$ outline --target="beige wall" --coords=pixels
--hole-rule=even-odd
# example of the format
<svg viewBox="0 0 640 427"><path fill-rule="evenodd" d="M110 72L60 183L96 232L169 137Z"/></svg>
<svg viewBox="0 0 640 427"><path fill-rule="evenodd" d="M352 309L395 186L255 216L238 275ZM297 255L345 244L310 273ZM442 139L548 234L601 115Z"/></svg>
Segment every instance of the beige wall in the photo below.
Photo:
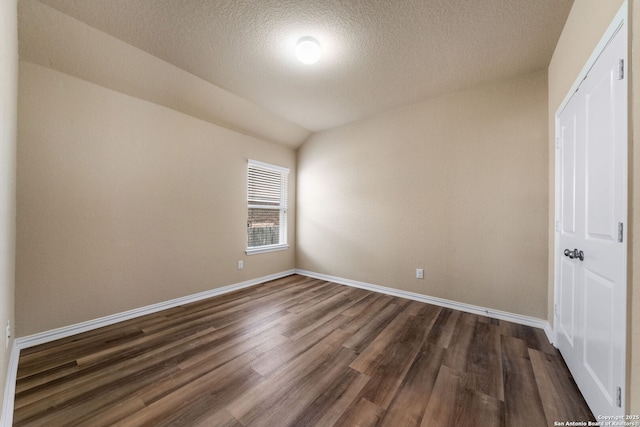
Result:
<svg viewBox="0 0 640 427"><path fill-rule="evenodd" d="M553 322L552 308L553 304L554 272L553 253L554 231L554 166L555 162L554 137L554 115L609 25L622 4L623 0L600 1L596 0L575 0L549 66L549 175L549 272L548 277L549 299L549 321ZM639 230L635 223L640 211L640 195L636 194L638 190L634 170L639 161L637 151L631 143L630 148L630 188L633 192L630 197L629 234L630 239L629 264L630 278L628 300L629 313L627 355L627 413L640 414L640 344L640 319L637 312L633 307L638 307L640 303L638 294L639 284L635 272L640 265L637 257L638 250L633 248L640 242ZM639 40L633 29L633 22L639 22L635 11L630 27L633 40ZM636 114L632 114L632 122L631 135L638 132ZM636 79L637 73L635 63L637 59L633 55L632 80ZM632 95L633 104L638 103L635 89Z"/></svg>
<svg viewBox="0 0 640 427"><path fill-rule="evenodd" d="M7 369L9 360L11 345L5 350L5 328L9 320L14 327L14 269L15 247L15 168L17 96L18 60L17 25L16 0L5 0L0 3L0 59L0 116L0 328L0 402L3 402Z"/></svg>
<svg viewBox="0 0 640 427"><path fill-rule="evenodd" d="M631 21L632 62L631 85L632 86L630 112L632 118L630 130L631 139L630 154L630 187L631 195L629 199L631 224L631 249L629 253L630 260L630 290L628 298L629 327L628 334L629 339L628 364L629 391L627 395L629 403L629 414L640 414L640 311L636 308L640 307L640 265L640 226L640 185L638 181L638 170L640 170L640 149L635 143L640 132L640 122L637 118L640 111L640 57L636 52L637 47L640 47L640 33L637 29L640 24L640 8L636 3L632 2L630 11Z"/></svg>
<svg viewBox="0 0 640 427"><path fill-rule="evenodd" d="M291 269L295 267L295 209L290 210L290 250L246 257L246 161L251 158L291 168L290 192L291 204L295 207L295 152L291 149L234 132L170 109L117 92L41 66L21 61L19 79L17 208L16 315L20 337ZM244 270L237 270L236 261L245 260Z"/></svg>
<svg viewBox="0 0 640 427"><path fill-rule="evenodd" d="M455 93L313 135L298 151L298 268L539 318L547 317L547 163L546 72L532 74ZM425 280L415 279L415 268L424 268Z"/></svg>

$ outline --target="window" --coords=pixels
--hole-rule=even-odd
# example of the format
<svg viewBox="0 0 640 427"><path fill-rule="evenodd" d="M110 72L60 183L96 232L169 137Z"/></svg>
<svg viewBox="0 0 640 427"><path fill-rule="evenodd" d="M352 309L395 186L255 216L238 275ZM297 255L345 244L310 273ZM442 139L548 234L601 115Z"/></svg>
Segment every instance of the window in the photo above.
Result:
<svg viewBox="0 0 640 427"><path fill-rule="evenodd" d="M252 160L248 161L248 188L247 195L248 209L247 232L248 236L247 255L278 250L288 249L287 238L287 213L288 191L288 179L289 169Z"/></svg>

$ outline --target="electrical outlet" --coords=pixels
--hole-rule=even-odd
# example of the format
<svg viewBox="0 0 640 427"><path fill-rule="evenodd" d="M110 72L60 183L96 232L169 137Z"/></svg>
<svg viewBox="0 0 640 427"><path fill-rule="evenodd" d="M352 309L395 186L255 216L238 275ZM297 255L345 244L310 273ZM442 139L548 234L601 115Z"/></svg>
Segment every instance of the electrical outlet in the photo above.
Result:
<svg viewBox="0 0 640 427"><path fill-rule="evenodd" d="M241 268L242 270L244 266L243 264L243 260L239 260L237 263L237 267L240 271Z"/></svg>
<svg viewBox="0 0 640 427"><path fill-rule="evenodd" d="M5 349L7 349L8 348L11 336L11 331L10 322L8 319L6 327L5 344Z"/></svg>
<svg viewBox="0 0 640 427"><path fill-rule="evenodd" d="M424 277L424 273L423 269L419 268L417 269L416 270L416 278L419 279L423 279Z"/></svg>

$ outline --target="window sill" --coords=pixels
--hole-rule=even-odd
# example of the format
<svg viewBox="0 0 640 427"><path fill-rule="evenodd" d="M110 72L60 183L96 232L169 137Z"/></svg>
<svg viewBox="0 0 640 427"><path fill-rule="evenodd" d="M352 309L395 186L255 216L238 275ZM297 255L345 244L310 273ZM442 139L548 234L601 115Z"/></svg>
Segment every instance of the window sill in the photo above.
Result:
<svg viewBox="0 0 640 427"><path fill-rule="evenodd" d="M279 244L275 245L261 246L259 247L249 248L245 250L246 255L253 255L263 253L279 251L285 250L289 248L289 244Z"/></svg>

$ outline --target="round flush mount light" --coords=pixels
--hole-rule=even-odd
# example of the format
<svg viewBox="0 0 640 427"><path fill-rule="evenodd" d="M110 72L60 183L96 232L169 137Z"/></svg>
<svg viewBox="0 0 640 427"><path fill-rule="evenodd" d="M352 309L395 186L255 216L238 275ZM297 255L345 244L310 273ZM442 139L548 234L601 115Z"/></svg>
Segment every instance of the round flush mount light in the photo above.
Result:
<svg viewBox="0 0 640 427"><path fill-rule="evenodd" d="M297 43L295 52L297 57L299 61L305 64L312 64L318 61L321 53L320 43L313 37L304 37L299 39Z"/></svg>

